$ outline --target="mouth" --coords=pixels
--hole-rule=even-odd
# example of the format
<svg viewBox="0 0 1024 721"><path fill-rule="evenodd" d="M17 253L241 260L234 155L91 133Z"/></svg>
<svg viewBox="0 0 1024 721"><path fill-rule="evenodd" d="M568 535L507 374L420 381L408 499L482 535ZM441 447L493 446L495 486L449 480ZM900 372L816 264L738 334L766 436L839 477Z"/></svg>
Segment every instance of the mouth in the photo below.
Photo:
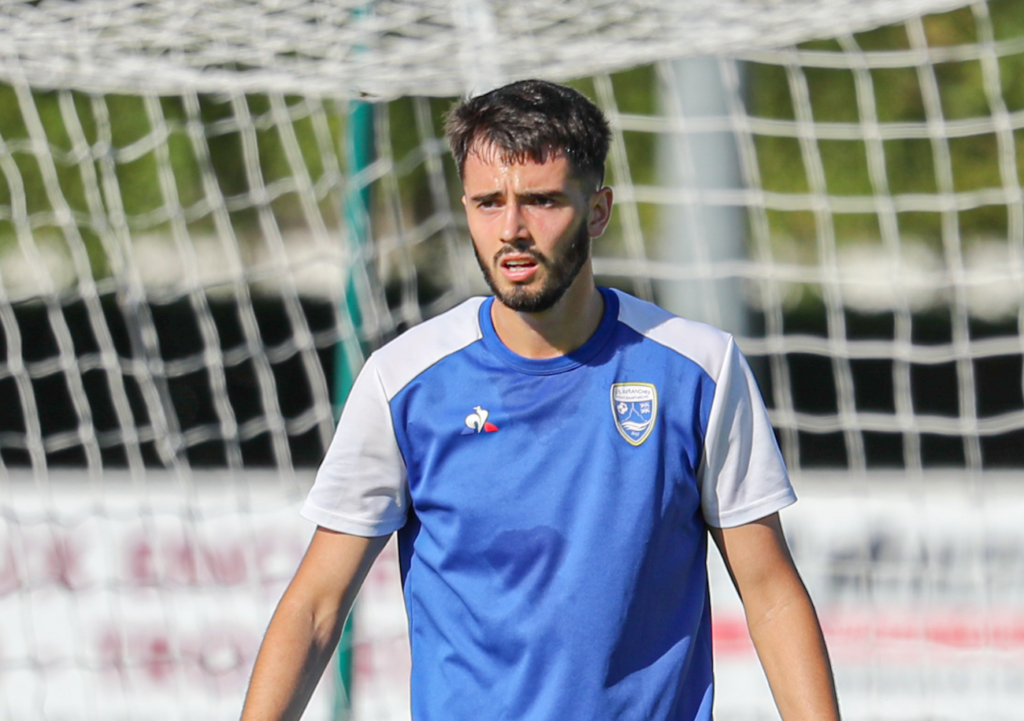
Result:
<svg viewBox="0 0 1024 721"><path fill-rule="evenodd" d="M520 283L525 281L532 277L536 272L540 265L537 259L527 254L507 254L500 259L498 263L500 269L505 278L514 283Z"/></svg>

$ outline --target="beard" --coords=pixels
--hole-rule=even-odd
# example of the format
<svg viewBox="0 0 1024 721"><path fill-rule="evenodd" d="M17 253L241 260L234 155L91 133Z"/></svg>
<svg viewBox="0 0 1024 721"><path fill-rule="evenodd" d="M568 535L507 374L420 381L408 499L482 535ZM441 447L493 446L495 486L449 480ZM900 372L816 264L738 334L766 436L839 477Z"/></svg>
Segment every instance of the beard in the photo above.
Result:
<svg viewBox="0 0 1024 721"><path fill-rule="evenodd" d="M493 268L497 267L504 250L498 252L493 259L493 265L488 265L481 256L474 242L474 253L485 280L495 297L511 310L529 313L538 313L548 310L558 302L572 284L586 263L590 250L590 238L585 224L582 224L562 254L550 258L528 248L515 250L529 254L546 272L544 279L540 285L513 284L511 288L501 289L496 282Z"/></svg>

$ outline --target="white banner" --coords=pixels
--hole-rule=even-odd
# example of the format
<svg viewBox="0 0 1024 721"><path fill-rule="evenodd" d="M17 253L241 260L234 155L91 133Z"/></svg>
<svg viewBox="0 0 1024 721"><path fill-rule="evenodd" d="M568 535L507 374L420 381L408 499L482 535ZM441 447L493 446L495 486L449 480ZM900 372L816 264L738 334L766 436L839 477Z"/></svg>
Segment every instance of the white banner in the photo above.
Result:
<svg viewBox="0 0 1024 721"><path fill-rule="evenodd" d="M187 487L165 476L152 476L141 486L125 478L105 477L102 487L92 485L83 473L54 473L46 487L24 476L5 482L0 519L0 718L18 720L237 719L252 665L267 622L312 533L312 526L296 514L303 493L266 474L251 474L230 484L222 474L197 475ZM308 719L329 718L330 687L315 700Z"/></svg>
<svg viewBox="0 0 1024 721"><path fill-rule="evenodd" d="M0 718L18 720L237 719L252 663L267 622L308 541L313 528L296 514L304 492L269 476L250 475L234 484L217 475L195 478L189 488L155 477L140 486L108 477L100 489L77 474L55 476L47 490L24 477L5 484L0 517ZM1013 478L975 480L933 475L915 484L897 475L856 479L845 476L796 478L800 502L782 513L787 535L828 637L845 719L1018 719L1024 695L1024 490ZM401 721L409 719L409 654L395 547L392 541L368 576L356 608L354 707L355 721ZM719 721L778 718L748 637L741 607L714 549L710 554ZM334 687L326 677L305 719L329 719Z"/></svg>

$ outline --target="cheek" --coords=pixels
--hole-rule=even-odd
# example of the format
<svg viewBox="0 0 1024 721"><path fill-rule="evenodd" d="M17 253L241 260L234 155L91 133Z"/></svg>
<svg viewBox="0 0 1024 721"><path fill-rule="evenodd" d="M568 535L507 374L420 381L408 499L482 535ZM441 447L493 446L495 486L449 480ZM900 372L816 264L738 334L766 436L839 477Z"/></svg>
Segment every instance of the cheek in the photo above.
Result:
<svg viewBox="0 0 1024 721"><path fill-rule="evenodd" d="M585 219L581 219L577 218L558 223L550 228L548 237L551 239L551 244L564 248L574 242L576 238L581 232L585 232Z"/></svg>
<svg viewBox="0 0 1024 721"><path fill-rule="evenodd" d="M493 255L496 249L501 243L496 234L491 224L471 221L468 224L468 230L473 244L477 252L485 257L489 257Z"/></svg>
<svg viewBox="0 0 1024 721"><path fill-rule="evenodd" d="M478 216L467 215L467 221L468 229L472 238L477 242L485 241L493 235L493 224L486 219Z"/></svg>
<svg viewBox="0 0 1024 721"><path fill-rule="evenodd" d="M535 241L549 245L554 245L558 243L564 238L572 236L576 229L576 217L570 213L548 213L536 212L529 218L527 224Z"/></svg>

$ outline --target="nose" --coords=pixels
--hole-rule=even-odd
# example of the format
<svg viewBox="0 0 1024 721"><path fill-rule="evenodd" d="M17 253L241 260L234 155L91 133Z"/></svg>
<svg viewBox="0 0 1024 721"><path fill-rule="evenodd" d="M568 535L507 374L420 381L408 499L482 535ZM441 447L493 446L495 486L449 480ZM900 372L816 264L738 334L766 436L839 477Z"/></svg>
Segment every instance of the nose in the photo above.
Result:
<svg viewBox="0 0 1024 721"><path fill-rule="evenodd" d="M521 210L519 203L513 198L505 204L502 220L500 236L501 241L505 243L512 243L518 240L528 237L528 233Z"/></svg>

